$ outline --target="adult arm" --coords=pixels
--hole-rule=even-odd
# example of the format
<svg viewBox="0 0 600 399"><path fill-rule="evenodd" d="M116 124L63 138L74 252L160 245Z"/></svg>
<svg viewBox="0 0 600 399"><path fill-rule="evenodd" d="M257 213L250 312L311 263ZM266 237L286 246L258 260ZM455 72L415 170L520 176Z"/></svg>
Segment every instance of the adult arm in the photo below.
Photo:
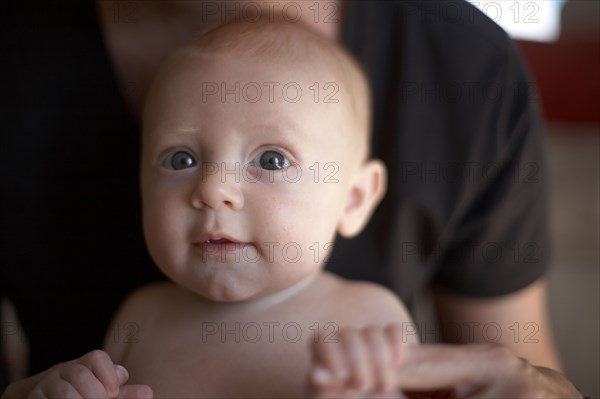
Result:
<svg viewBox="0 0 600 399"><path fill-rule="evenodd" d="M510 349L513 354L519 357L524 358L534 365L548 367L562 372L563 368L556 349L551 329L547 305L547 282L542 278L530 285L514 293L493 298L476 298L458 294L439 288L434 291L434 297L442 334L446 342L461 344L478 343L498 343ZM454 334L457 330L450 326L461 326L462 334Z"/></svg>
<svg viewBox="0 0 600 399"><path fill-rule="evenodd" d="M547 195L548 177L545 162L542 126L537 97L514 46L509 43L503 50L505 56L503 66L494 79L500 90L497 100L487 104L484 128L476 138L475 152L481 162L487 159L493 167L484 174L484 178L464 190L445 236L444 250L434 284L434 296L442 333L447 341L463 345L425 345L409 353L402 374L412 389L452 388L459 397L545 397L580 398L580 394L561 372L562 368L552 336L547 307L547 288L544 275L550 262Z"/></svg>
<svg viewBox="0 0 600 399"><path fill-rule="evenodd" d="M547 195L548 177L545 162L542 126L537 97L514 45L489 28L485 37L489 41L490 55L479 65L457 54L457 60L465 65L487 66L487 74L475 75L481 87L495 87L497 95L473 106L471 120L478 121L477 128L466 135L470 139L462 141L465 161L484 168L485 172L474 179L461 182L458 198L440 238L441 257L435 277L434 294L441 327L447 341L466 345L425 345L407 352L407 360L399 373L405 381L401 385L408 389L426 390L451 387L460 397L581 397L573 385L560 373L562 369L552 337L546 301L547 292L544 274L550 262ZM460 140L462 130L457 130L453 136ZM476 25L463 24L462 28L468 30Z"/></svg>
<svg viewBox="0 0 600 399"><path fill-rule="evenodd" d="M530 397L582 398L581 394L562 374L562 366L552 336L546 303L547 285L543 278L512 294L486 299L469 297L438 288L433 292L442 332L446 332L445 338L452 343L467 344L462 346L440 345L428 345L419 353L414 353L413 363L402 373L407 381L412 374L418 382L410 389L433 389L430 384L446 384L462 397L491 397L495 396ZM455 328L447 328L451 324L470 328L471 334L454 334ZM494 328L485 330L486 325Z"/></svg>
<svg viewBox="0 0 600 399"><path fill-rule="evenodd" d="M498 325L515 320L531 320L539 326L538 332L527 340L514 340L514 335L494 332L494 343L489 343L490 335L476 333L463 335L467 339L453 340L464 345L433 344L416 345L408 342L401 326L389 327L384 330L371 327L358 331L351 331L341 335L339 345L321 345L317 355L321 360L321 368L313 370L311 377L314 397L353 397L355 393L381 395L388 397L405 397L398 392L419 392L416 397L431 396L437 398L496 398L500 397L521 398L543 397L552 398L583 398L579 391L559 372L561 368L548 326L545 303L546 283L540 280L518 292L499 298L485 300L470 298L438 290L435 298L443 311L442 322L449 320L473 327L494 323ZM360 365L360 373L353 365ZM347 353L343 355L343 346Z"/></svg>

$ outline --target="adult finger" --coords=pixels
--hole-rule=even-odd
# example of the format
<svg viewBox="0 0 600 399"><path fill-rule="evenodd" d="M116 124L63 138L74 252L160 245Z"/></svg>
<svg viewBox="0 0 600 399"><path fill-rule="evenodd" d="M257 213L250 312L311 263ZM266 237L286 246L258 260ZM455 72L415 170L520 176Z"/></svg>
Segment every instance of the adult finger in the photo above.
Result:
<svg viewBox="0 0 600 399"><path fill-rule="evenodd" d="M432 344L412 347L403 351L401 364L396 370L397 387L403 390L417 391L434 390L452 388L459 397L467 396L475 391L484 391L496 382L505 382L510 373L515 373L523 363L506 348L498 345L488 344L458 345Z"/></svg>

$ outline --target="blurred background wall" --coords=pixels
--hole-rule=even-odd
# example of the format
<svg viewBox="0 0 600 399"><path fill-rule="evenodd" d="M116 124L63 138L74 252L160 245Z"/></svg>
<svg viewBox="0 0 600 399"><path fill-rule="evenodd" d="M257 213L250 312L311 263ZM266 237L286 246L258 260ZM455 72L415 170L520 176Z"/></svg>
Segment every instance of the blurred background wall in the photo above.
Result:
<svg viewBox="0 0 600 399"><path fill-rule="evenodd" d="M600 397L600 187L600 2L592 0L571 0L564 3L560 17L560 33L557 40L552 42L515 40L530 69L533 79L539 90L539 98L545 115L548 161L552 185L550 192L551 224L554 248L553 263L550 275L550 309L555 334L568 375L576 385L596 398Z"/></svg>

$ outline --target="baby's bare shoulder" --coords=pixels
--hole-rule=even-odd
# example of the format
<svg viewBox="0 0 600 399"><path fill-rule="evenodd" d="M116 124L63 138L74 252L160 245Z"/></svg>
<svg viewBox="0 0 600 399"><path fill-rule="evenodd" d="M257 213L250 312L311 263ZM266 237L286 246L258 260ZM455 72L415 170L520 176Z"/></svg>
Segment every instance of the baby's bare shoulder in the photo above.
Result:
<svg viewBox="0 0 600 399"><path fill-rule="evenodd" d="M171 282L158 282L139 287L128 295L121 305L118 314L139 318L141 317L146 318L159 311L165 303L166 299L172 296L176 289L176 287Z"/></svg>
<svg viewBox="0 0 600 399"><path fill-rule="evenodd" d="M165 299L172 295L173 289L173 284L166 282L160 282L143 286L138 288L129 294L121 304L112 320L104 340L103 348L110 355L112 360L116 362L120 362L124 359L131 336L138 340L141 334L149 328L156 319L164 307Z"/></svg>
<svg viewBox="0 0 600 399"><path fill-rule="evenodd" d="M337 286L335 299L332 303L337 313L345 316L352 320L354 325L385 325L393 323L399 324L411 322L412 320L409 313L404 305L395 293L383 286L374 283L363 281L355 281L344 279L339 277L335 277Z"/></svg>

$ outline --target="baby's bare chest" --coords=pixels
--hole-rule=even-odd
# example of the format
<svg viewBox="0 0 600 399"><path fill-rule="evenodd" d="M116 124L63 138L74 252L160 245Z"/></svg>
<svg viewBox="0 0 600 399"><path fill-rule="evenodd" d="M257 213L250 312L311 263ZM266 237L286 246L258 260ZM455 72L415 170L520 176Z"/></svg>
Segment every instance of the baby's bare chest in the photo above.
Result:
<svg viewBox="0 0 600 399"><path fill-rule="evenodd" d="M334 323L324 323L320 320L275 320L198 322L183 330L180 325L164 325L139 335L137 342L131 343L124 363L131 375L130 382L148 384L152 387L156 397L212 397L305 397L305 385L311 358L311 343L318 339L329 339L338 327Z"/></svg>

